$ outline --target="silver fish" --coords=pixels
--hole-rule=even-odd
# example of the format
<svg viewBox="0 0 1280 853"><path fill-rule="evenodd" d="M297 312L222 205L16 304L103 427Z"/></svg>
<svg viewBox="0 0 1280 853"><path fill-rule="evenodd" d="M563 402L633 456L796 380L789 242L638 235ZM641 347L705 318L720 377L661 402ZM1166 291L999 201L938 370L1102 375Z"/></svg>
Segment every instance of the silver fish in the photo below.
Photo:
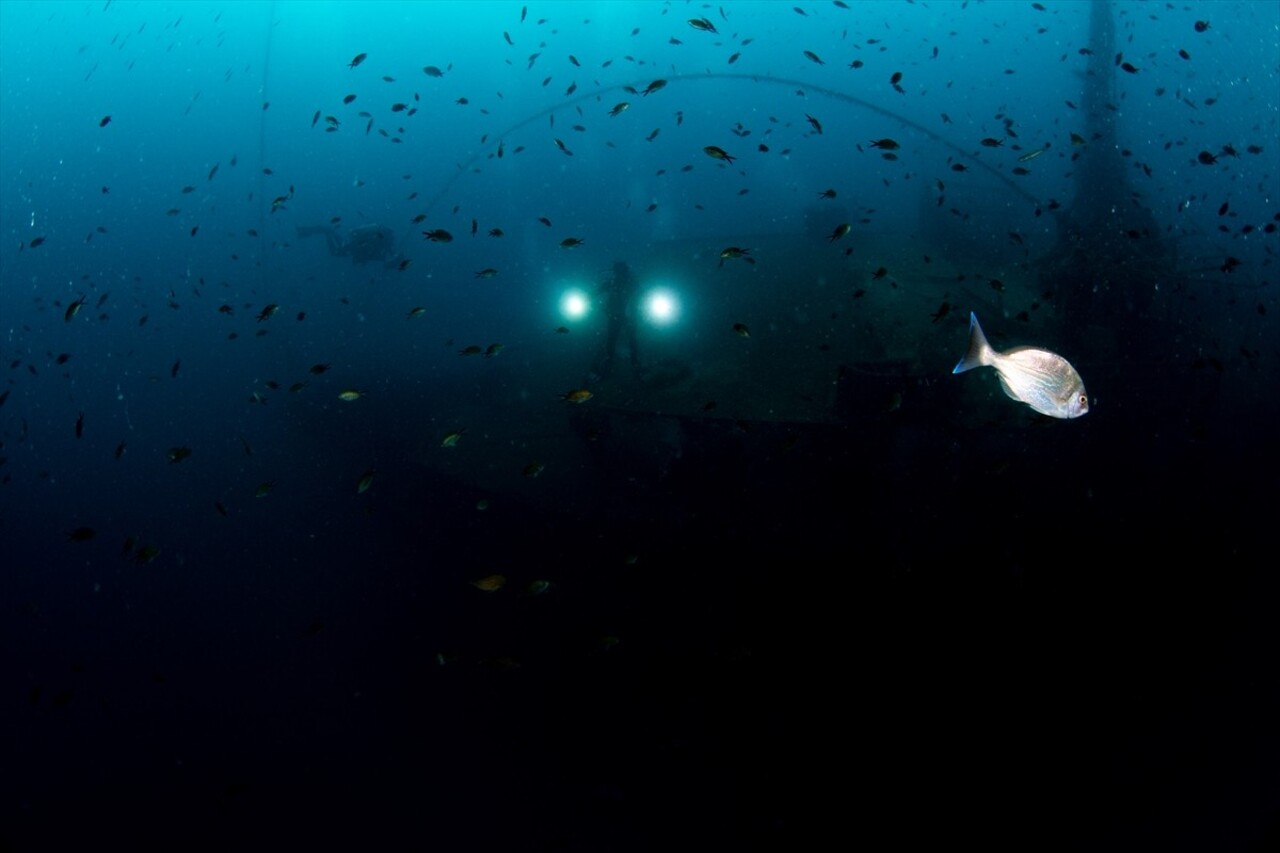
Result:
<svg viewBox="0 0 1280 853"><path fill-rule="evenodd" d="M968 351L952 371L954 375L977 367L990 366L996 370L1003 390L1010 397L1026 404L1039 413L1056 418L1070 419L1086 414L1089 409L1089 400L1081 377L1067 360L1050 351L1028 346L1016 347L1000 353L991 347L980 326L975 314L971 312Z"/></svg>

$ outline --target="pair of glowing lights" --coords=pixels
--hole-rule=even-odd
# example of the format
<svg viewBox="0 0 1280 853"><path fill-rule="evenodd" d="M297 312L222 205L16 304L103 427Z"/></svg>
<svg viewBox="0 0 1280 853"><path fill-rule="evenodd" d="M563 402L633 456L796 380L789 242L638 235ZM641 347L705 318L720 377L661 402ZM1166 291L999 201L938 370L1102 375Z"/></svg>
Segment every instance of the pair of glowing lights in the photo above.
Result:
<svg viewBox="0 0 1280 853"><path fill-rule="evenodd" d="M641 310L641 318L647 323L656 327L670 326L679 319L681 306L677 294L670 287L659 285L642 289L638 304ZM559 304L561 316L566 320L573 322L585 320L590 314L595 305L589 291L572 285L562 293Z"/></svg>

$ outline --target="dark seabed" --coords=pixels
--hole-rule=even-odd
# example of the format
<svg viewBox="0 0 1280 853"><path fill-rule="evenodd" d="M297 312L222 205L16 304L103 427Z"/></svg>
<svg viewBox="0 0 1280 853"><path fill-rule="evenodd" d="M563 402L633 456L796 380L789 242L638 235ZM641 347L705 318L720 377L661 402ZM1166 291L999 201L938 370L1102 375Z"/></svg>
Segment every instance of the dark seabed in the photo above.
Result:
<svg viewBox="0 0 1280 853"><path fill-rule="evenodd" d="M1080 2L590 3L0 2L0 850L380 849L594 851L812 849L1088 851L1258 851L1280 847L1280 763L1276 543L1280 182L1280 4ZM974 313L1006 369L1023 345L1060 354L1085 382L1083 417L1050 417L1007 395L991 365L956 374ZM610 308L601 291L619 260L631 269L628 310Z"/></svg>

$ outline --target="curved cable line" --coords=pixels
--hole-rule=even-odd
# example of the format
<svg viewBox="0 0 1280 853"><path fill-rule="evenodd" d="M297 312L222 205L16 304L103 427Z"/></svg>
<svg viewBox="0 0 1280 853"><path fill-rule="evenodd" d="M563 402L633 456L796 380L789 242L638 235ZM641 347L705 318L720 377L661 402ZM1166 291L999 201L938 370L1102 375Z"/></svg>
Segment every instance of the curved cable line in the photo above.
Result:
<svg viewBox="0 0 1280 853"><path fill-rule="evenodd" d="M1039 199L991 165L974 157L970 152L936 132L887 108L843 92L790 78L742 73L718 72L699 74L679 74L664 78L669 83L716 79L746 81L795 87L833 99L849 103L891 119L935 141L978 168L987 172L1019 196L1036 206L1043 206ZM434 208L451 188L458 178L467 173L472 165L510 134L550 114L611 92L643 88L651 81L647 80L615 84L596 89L559 102L524 118L493 136L494 142L485 144L465 162L459 164L457 170L428 202L427 210ZM1046 208L1057 217L1061 213L1057 208Z"/></svg>

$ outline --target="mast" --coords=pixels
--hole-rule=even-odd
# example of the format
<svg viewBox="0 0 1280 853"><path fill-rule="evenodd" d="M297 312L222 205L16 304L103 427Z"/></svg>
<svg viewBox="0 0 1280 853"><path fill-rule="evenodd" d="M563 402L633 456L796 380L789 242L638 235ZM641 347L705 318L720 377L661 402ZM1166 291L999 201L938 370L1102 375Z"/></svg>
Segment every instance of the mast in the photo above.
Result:
<svg viewBox="0 0 1280 853"><path fill-rule="evenodd" d="M1105 326L1129 344L1142 340L1149 333L1149 312L1157 289L1174 285L1175 257L1147 204L1128 179L1133 165L1123 158L1116 128L1123 115L1116 97L1116 70L1118 66L1114 20L1110 0L1090 0L1089 56L1081 99L1084 144L1075 155L1076 193L1060 222L1058 241L1039 263L1042 284L1057 302L1064 316L1063 332L1080 337L1089 325Z"/></svg>

